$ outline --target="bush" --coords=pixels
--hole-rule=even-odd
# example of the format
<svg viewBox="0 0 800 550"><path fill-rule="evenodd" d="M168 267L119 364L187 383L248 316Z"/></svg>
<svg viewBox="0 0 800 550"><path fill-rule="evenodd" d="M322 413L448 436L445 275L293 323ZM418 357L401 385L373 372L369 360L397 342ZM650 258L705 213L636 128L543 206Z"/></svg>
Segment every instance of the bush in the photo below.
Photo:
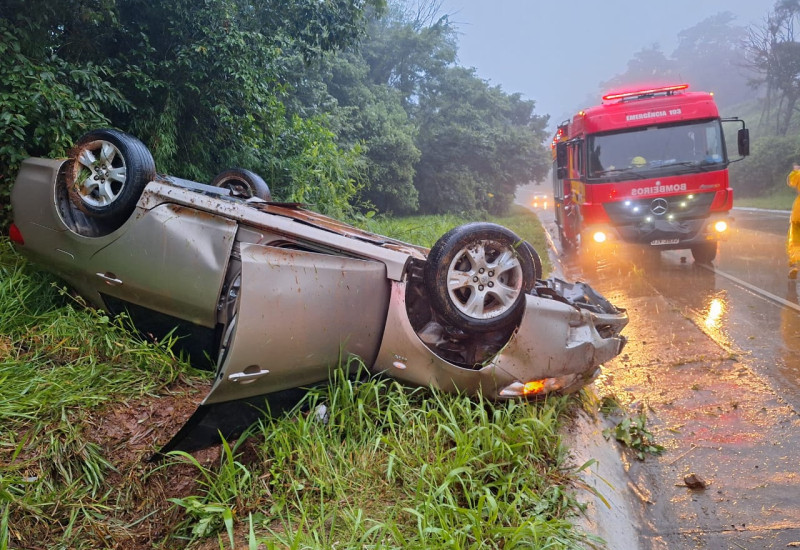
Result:
<svg viewBox="0 0 800 550"><path fill-rule="evenodd" d="M736 195L743 197L754 197L772 193L776 190L785 186L785 179L795 161L800 161L800 139L796 136L779 137L773 136L759 137L751 143L751 156L741 162L732 164L730 170L730 181Z"/></svg>
<svg viewBox="0 0 800 550"><path fill-rule="evenodd" d="M110 76L104 68L91 64L71 64L54 55L35 60L24 52L22 31L12 25L9 20L0 19L0 80L3 84L3 91L0 95L0 127L5 128L0 134L0 228L9 224L9 199L11 184L22 160L30 156L63 156L71 145L74 138L95 127L107 126L109 121L100 109L99 105L125 110L129 106L117 90L106 81Z"/></svg>

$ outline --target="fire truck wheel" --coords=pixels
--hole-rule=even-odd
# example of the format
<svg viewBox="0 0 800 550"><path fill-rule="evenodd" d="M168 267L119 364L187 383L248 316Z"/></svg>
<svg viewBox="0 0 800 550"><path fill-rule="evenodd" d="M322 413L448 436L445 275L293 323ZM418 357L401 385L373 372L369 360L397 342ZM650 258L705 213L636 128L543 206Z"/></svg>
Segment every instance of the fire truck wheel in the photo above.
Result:
<svg viewBox="0 0 800 550"><path fill-rule="evenodd" d="M567 238L563 230L559 229L559 238L562 250L563 253L568 254L572 252L575 248L573 242Z"/></svg>
<svg viewBox="0 0 800 550"><path fill-rule="evenodd" d="M708 242L693 246L691 250L695 262L701 264L710 264L715 259L717 252L717 242Z"/></svg>
<svg viewBox="0 0 800 550"><path fill-rule="evenodd" d="M520 238L507 228L492 223L476 222L457 227L442 236L434 245L428 257L425 269L425 283L434 308L452 325L465 331L486 332L504 329L518 322L525 304L525 296L534 286L537 273L533 255Z"/></svg>

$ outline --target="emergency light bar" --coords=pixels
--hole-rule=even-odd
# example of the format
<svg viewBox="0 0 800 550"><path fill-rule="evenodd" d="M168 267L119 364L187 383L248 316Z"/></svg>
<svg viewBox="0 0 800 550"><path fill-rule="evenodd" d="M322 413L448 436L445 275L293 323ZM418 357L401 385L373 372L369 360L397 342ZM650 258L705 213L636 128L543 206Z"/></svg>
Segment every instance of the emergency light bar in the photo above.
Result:
<svg viewBox="0 0 800 550"><path fill-rule="evenodd" d="M675 85L663 87L640 90L608 94L602 97L603 100L608 100L623 99L633 97L656 94L657 93L669 93L686 89L690 86L687 84L682 84L678 85Z"/></svg>

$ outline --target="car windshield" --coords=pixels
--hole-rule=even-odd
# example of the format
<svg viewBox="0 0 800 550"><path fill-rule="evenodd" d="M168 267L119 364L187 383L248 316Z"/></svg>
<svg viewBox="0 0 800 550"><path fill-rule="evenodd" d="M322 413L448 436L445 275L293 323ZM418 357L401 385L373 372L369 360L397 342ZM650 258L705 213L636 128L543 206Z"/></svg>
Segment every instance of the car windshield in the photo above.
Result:
<svg viewBox="0 0 800 550"><path fill-rule="evenodd" d="M710 120L698 123L644 127L612 133L589 136L587 141L589 157L589 178L642 177L641 173L654 171L672 173L681 173L719 168L724 162L724 151L721 127L718 120Z"/></svg>

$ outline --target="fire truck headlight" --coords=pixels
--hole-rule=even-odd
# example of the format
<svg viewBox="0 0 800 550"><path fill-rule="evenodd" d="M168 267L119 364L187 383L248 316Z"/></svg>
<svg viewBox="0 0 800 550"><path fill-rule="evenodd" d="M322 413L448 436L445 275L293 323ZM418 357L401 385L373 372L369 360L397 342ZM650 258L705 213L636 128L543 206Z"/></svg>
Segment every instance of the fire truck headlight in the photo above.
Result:
<svg viewBox="0 0 800 550"><path fill-rule="evenodd" d="M727 222L720 220L721 221L717 221L714 225L714 229L719 233L724 233L728 228Z"/></svg>
<svg viewBox="0 0 800 550"><path fill-rule="evenodd" d="M593 240L597 243L602 243L606 241L607 240L607 236L604 232L600 231L596 231L592 236Z"/></svg>

